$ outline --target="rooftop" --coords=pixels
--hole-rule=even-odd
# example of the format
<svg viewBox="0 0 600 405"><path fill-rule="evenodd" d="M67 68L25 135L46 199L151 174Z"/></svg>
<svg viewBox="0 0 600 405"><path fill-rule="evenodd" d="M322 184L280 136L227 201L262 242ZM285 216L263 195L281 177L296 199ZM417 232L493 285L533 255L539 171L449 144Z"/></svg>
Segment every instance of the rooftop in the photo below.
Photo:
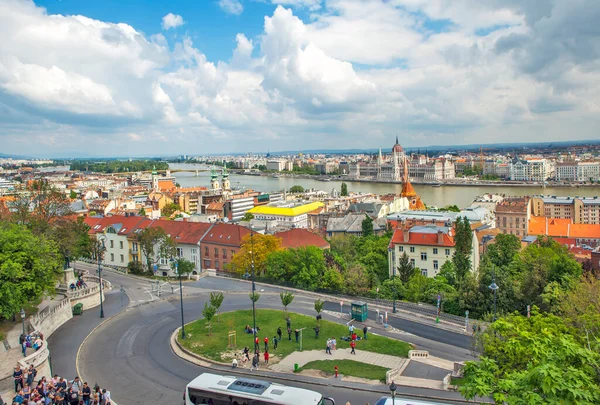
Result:
<svg viewBox="0 0 600 405"><path fill-rule="evenodd" d="M284 205L282 204L278 204L258 206L251 209L248 212L255 214L282 216L287 216L292 217L308 213L317 209L325 205L321 202L314 202L310 203L303 203L295 205L290 206L290 204L288 203Z"/></svg>

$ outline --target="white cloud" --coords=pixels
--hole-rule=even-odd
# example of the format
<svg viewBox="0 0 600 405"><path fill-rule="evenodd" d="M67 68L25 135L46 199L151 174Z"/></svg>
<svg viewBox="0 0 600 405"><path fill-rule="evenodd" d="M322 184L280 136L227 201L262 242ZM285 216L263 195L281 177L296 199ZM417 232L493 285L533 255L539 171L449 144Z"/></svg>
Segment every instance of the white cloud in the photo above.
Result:
<svg viewBox="0 0 600 405"><path fill-rule="evenodd" d="M254 48L253 41L248 39L243 33L238 33L236 36L237 45L233 52L232 65L237 67L245 65L250 61L252 54Z"/></svg>
<svg viewBox="0 0 600 405"><path fill-rule="evenodd" d="M176 28L180 26L184 25L184 21L182 17L178 15L171 13L166 14L162 19L162 27L164 30L168 30L172 28Z"/></svg>
<svg viewBox="0 0 600 405"><path fill-rule="evenodd" d="M142 140L142 136L138 134L131 132L133 133L128 133L127 136L131 141L133 141L137 142Z"/></svg>
<svg viewBox="0 0 600 405"><path fill-rule="evenodd" d="M272 4L281 5L295 7L306 8L312 11L320 10L321 6L322 0L271 0Z"/></svg>
<svg viewBox="0 0 600 405"><path fill-rule="evenodd" d="M219 0L218 4L219 6L224 12L235 15L239 15L242 14L244 8L240 0Z"/></svg>

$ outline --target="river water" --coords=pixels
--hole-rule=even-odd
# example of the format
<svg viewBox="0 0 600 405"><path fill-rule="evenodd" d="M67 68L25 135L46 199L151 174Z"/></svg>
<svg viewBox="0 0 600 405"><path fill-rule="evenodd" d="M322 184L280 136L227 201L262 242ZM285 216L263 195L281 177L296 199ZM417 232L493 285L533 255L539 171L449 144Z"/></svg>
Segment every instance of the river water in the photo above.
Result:
<svg viewBox="0 0 600 405"><path fill-rule="evenodd" d="M540 194L562 196L600 196L600 187L584 187L580 188L560 187L555 188L538 186L525 187L503 186L499 187L483 186L450 186L434 187L427 185L413 185L416 191L427 205L441 207L455 204L462 208L468 206L476 196L488 193L504 194L513 196L534 195ZM255 176L230 174L232 187L238 187L266 192L282 191L298 184L306 189L315 189L330 192L334 189L340 190L342 181L334 181L326 182L310 179L289 178L285 177L275 178L271 176ZM345 181L350 192L374 193L378 194L401 193L402 184L394 184ZM190 172L178 172L173 174L182 187L201 186L209 187L210 179L210 172L200 172L198 176ZM190 164L170 164L171 169L193 170L202 166Z"/></svg>

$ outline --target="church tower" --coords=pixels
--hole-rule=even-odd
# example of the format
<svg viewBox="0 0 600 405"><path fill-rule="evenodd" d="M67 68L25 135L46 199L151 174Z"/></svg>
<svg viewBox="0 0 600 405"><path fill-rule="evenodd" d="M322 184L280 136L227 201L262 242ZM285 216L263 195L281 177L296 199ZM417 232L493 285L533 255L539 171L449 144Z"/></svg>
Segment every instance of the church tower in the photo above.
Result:
<svg viewBox="0 0 600 405"><path fill-rule="evenodd" d="M402 173L404 162L406 158L402 146L398 143L398 138L396 135L396 142L392 149L392 164L394 169L393 174L393 181L402 181Z"/></svg>
<svg viewBox="0 0 600 405"><path fill-rule="evenodd" d="M210 181L211 190L218 190L221 188L219 184L219 182L217 178L218 176L216 171L214 167L213 167L211 171L211 183Z"/></svg>
<svg viewBox="0 0 600 405"><path fill-rule="evenodd" d="M222 187L224 191L231 191L230 178L229 180L227 169L225 166L222 171Z"/></svg>
<svg viewBox="0 0 600 405"><path fill-rule="evenodd" d="M159 190L159 187L158 174L156 170L156 169L155 165L153 168L152 175L152 190L156 192L160 191Z"/></svg>

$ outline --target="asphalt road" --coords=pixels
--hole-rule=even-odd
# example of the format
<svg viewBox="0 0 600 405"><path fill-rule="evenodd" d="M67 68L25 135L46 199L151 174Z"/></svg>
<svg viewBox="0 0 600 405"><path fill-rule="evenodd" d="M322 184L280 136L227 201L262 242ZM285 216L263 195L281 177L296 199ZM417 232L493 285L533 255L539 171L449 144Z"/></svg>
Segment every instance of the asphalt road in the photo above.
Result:
<svg viewBox="0 0 600 405"><path fill-rule="evenodd" d="M180 326L179 300L169 301L155 301L127 311L101 326L88 340L81 350L80 357L80 371L87 380L108 387L119 404L154 404L158 405L179 403L186 384L202 372L207 371L227 373L230 368L217 368L205 369L187 362L175 355L169 347L169 339L174 329ZM318 386L302 376L290 376L295 382L281 381L276 374L261 371L253 374L254 378L263 376L274 382L315 390L335 399L337 403L373 403L387 392L387 387L358 384L347 384L347 389L328 386ZM190 297L184 301L186 322L200 317L206 296ZM222 310L227 311L249 308L249 301L246 293L226 295ZM406 387L399 387L398 395L405 393L427 395L434 395L446 398L459 398L459 394ZM279 296L264 294L259 301L259 308L281 308ZM289 309L295 312L311 314L308 300L296 299ZM380 392L366 392L356 388L366 388Z"/></svg>

